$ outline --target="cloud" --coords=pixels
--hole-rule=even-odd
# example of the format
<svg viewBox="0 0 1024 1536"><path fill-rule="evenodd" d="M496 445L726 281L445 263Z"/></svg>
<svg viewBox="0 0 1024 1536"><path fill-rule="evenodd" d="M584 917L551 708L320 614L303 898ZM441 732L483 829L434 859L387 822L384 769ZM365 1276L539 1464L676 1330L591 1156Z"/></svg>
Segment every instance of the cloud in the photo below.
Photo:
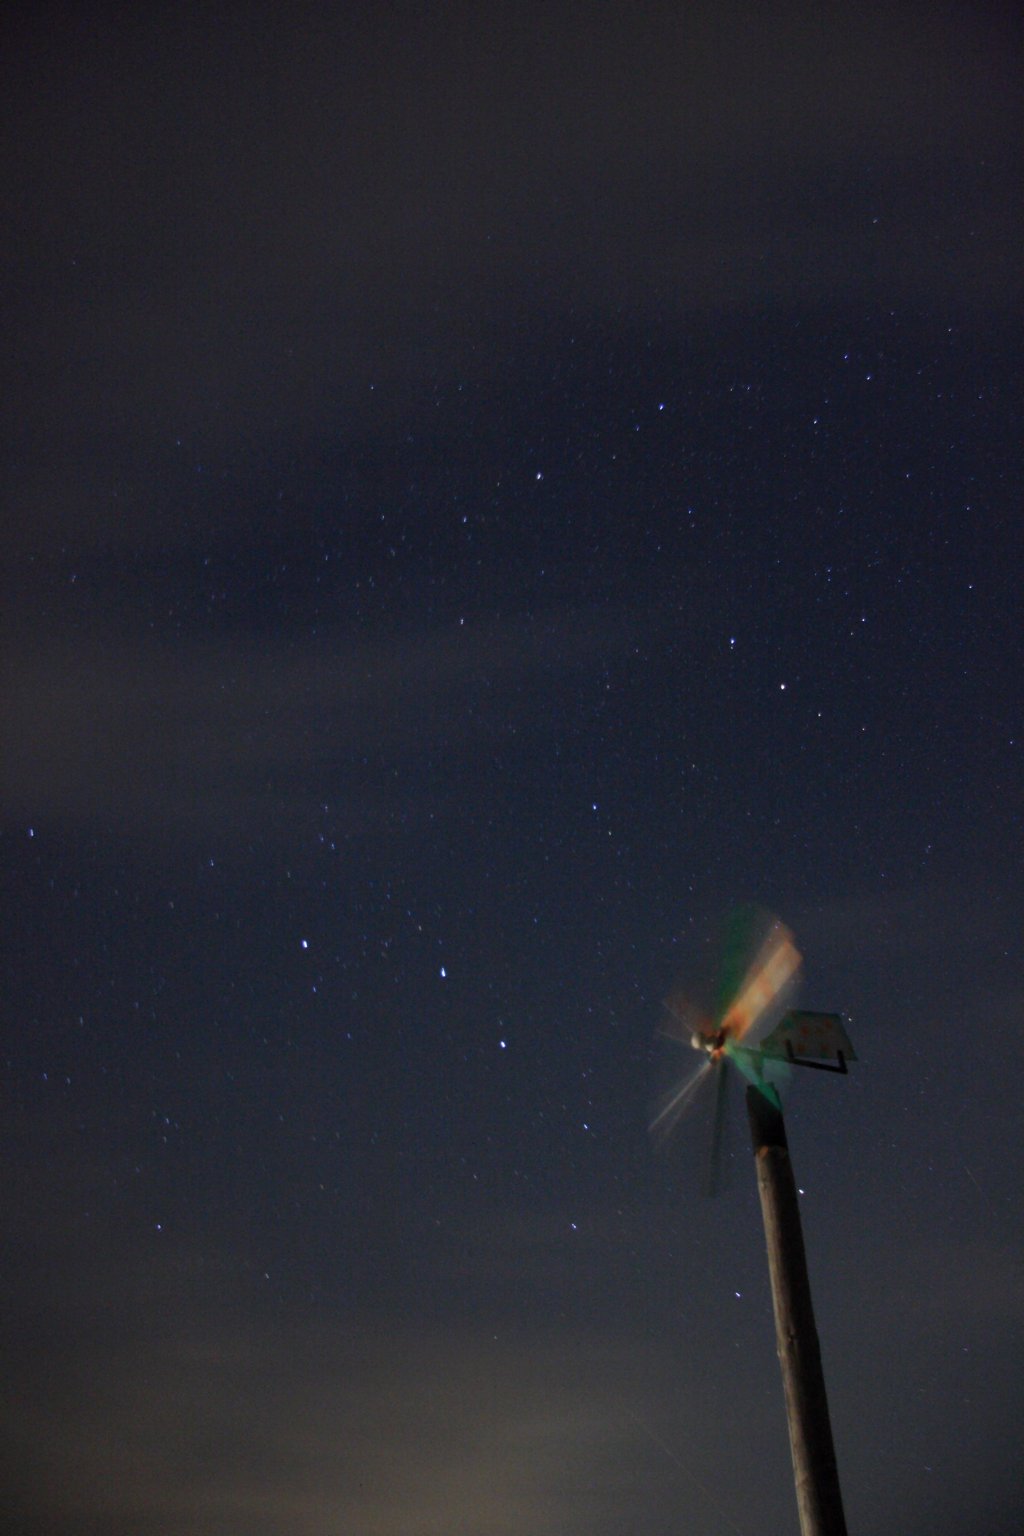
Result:
<svg viewBox="0 0 1024 1536"><path fill-rule="evenodd" d="M399 805L414 816L431 752L446 758L492 752L504 735L530 729L539 696L556 696L563 679L627 648L640 617L623 610L596 618L557 608L521 619L478 621L362 643L341 639L285 641L272 638L170 643L129 640L81 646L20 642L7 659L2 723L7 746L0 769L0 798L11 817L102 821L133 830L185 828L226 832L251 827L273 793L273 821L291 827L295 814L312 815L319 800L330 798L341 828L353 834L374 828ZM431 806L444 801L443 775L431 788Z"/></svg>
<svg viewBox="0 0 1024 1536"><path fill-rule="evenodd" d="M833 956L897 957L915 963L930 954L1001 945L1010 938L1009 917L995 893L977 889L969 893L953 886L930 884L914 889L859 891L810 908L799 915L800 935L808 946L828 951Z"/></svg>
<svg viewBox="0 0 1024 1536"><path fill-rule="evenodd" d="M73 1367L56 1399L43 1372L2 1405L5 1427L24 1459L19 1515L30 1511L58 1536L92 1522L114 1531L130 1527L141 1536L245 1529L250 1533L358 1531L365 1536L512 1536L567 1536L576 1531L613 1532L636 1511L638 1432L627 1410L633 1373L625 1354L598 1337L587 1341L588 1371L549 1338L410 1327L389 1316L363 1314L304 1328L242 1320L236 1314L217 1322L192 1315L183 1329L153 1327L102 1346L72 1346Z"/></svg>
<svg viewBox="0 0 1024 1536"><path fill-rule="evenodd" d="M732 1504L728 1490L710 1491L705 1468L713 1443L717 1387L708 1376L708 1357L720 1344L715 1326L693 1339L676 1322L660 1333L649 1315L626 1314L611 1327L589 1307L560 1310L550 1287L555 1244L578 1277L599 1277L614 1248L643 1241L643 1221L633 1212L576 1252L564 1220L488 1210L471 1259L481 1285L482 1305L435 1306L457 1273L394 1297L394 1275L382 1269L376 1302L346 1301L343 1281L332 1298L291 1297L250 1261L251 1230L238 1243L220 1229L189 1236L143 1223L148 1196L133 1183L123 1190L106 1170L49 1146L42 1158L9 1155L4 1170L17 1218L18 1262L10 1277L19 1329L0 1388L0 1426L15 1474L4 1489L19 1528L66 1536L87 1529L165 1536L185 1530L216 1536L241 1529L254 1536L355 1531L364 1536L575 1536L616 1536L649 1513L652 1529L675 1529L666 1513L684 1502L694 1532L721 1530L720 1506ZM689 1268L703 1260L671 1246L671 1313L675 1318ZM689 1401L692 1420L685 1437L678 1428L680 1401ZM453 1258L474 1227L444 1239ZM516 1310L501 1299L514 1289L527 1304Z"/></svg>
<svg viewBox="0 0 1024 1536"><path fill-rule="evenodd" d="M6 82L12 119L6 285L15 295L8 349L20 408L10 427L8 502L21 539L38 548L89 524L106 537L162 498L153 465L179 451L228 461L257 441L361 435L395 419L432 418L437 380L501 383L537 310L609 317L653 312L670 328L716 315L858 303L973 304L999 312L1018 303L1016 216L1002 180L1017 130L1006 43L992 18L920 16L889 5L809 26L803 8L775 12L760 29L744 8L577 20L555 8L532 14L406 12L392 23L314 7L301 14L177 10L117 27L23 29Z"/></svg>

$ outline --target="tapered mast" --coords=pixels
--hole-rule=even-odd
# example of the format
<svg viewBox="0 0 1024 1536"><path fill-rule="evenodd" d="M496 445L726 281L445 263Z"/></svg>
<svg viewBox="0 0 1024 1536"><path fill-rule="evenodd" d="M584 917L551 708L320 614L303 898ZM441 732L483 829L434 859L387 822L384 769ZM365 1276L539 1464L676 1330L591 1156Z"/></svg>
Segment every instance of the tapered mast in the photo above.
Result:
<svg viewBox="0 0 1024 1536"><path fill-rule="evenodd" d="M775 1091L766 1084L748 1086L746 1097L767 1246L779 1358L783 1379L801 1536L847 1536L817 1331L814 1319L798 1203L781 1108Z"/></svg>

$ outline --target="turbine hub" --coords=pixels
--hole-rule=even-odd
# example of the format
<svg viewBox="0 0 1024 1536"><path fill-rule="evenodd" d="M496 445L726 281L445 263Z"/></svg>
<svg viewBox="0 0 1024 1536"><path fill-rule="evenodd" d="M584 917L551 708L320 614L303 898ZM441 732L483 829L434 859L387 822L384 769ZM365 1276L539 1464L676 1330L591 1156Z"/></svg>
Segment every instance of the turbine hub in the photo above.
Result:
<svg viewBox="0 0 1024 1536"><path fill-rule="evenodd" d="M714 1031L695 1031L691 1037L691 1044L693 1048L704 1052L713 1060L718 1060L722 1054L728 1037L728 1031L724 1026Z"/></svg>

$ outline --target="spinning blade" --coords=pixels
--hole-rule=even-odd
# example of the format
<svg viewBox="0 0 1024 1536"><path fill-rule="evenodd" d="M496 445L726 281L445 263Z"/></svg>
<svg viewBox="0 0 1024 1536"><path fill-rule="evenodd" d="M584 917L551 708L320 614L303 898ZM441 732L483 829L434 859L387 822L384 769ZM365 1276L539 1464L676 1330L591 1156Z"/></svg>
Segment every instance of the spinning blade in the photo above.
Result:
<svg viewBox="0 0 1024 1536"><path fill-rule="evenodd" d="M752 1083L762 1079L763 1063L757 1042L779 1017L802 962L788 930L776 919L749 910L731 922L718 1008L710 1015L702 1013L678 991L664 1004L670 1020L662 1032L704 1053L705 1061L666 1097L651 1122L650 1131L665 1139L694 1102L704 1082L712 1075L716 1079L706 1189L712 1195L721 1187L721 1165L728 1097L727 1073L730 1062Z"/></svg>
<svg viewBox="0 0 1024 1536"><path fill-rule="evenodd" d="M660 1140L666 1140L691 1105L700 1089L711 1073L713 1064L706 1059L679 1085L665 1097L650 1123L649 1131Z"/></svg>
<svg viewBox="0 0 1024 1536"><path fill-rule="evenodd" d="M752 1031L758 1036L764 1032L780 999L799 970L801 959L789 932L781 923L773 922L745 976L737 994L722 1016L720 1027L728 1042L736 1044Z"/></svg>

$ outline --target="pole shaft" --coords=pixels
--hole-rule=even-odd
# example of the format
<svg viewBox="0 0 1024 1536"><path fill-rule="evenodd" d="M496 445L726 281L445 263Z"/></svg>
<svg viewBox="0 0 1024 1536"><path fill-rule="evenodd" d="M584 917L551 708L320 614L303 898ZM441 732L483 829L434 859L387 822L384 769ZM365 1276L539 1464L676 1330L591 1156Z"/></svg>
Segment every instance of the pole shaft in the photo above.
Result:
<svg viewBox="0 0 1024 1536"><path fill-rule="evenodd" d="M780 1107L761 1088L753 1085L747 1088L747 1101L767 1247L776 1329L777 1347L783 1379L801 1536L847 1536L818 1339L813 1312L796 1190Z"/></svg>

